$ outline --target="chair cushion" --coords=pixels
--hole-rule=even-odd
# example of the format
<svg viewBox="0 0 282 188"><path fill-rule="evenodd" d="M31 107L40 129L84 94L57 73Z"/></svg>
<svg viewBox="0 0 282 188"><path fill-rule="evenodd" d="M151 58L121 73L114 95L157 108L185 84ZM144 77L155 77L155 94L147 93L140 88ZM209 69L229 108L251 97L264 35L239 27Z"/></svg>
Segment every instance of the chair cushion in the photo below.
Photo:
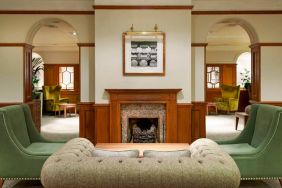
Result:
<svg viewBox="0 0 282 188"><path fill-rule="evenodd" d="M243 143L239 144L234 144L218 145L225 151L229 154L229 155L234 156L246 155L255 153L257 151L256 148L255 148L250 145L246 143Z"/></svg>
<svg viewBox="0 0 282 188"><path fill-rule="evenodd" d="M266 105L262 105L258 108L256 118L256 123L254 131L254 134L252 139L251 144L253 147L257 147L266 137L266 136L269 131L272 124L272 121L274 121L275 112L278 110L272 106Z"/></svg>
<svg viewBox="0 0 282 188"><path fill-rule="evenodd" d="M48 143L37 142L33 143L26 148L29 152L36 154L43 155L50 155L57 151L59 149L65 144L63 143Z"/></svg>
<svg viewBox="0 0 282 188"><path fill-rule="evenodd" d="M131 150L117 151L113 151L98 149L94 149L92 153L92 156L95 157L122 157L135 158L139 157L139 150Z"/></svg>
<svg viewBox="0 0 282 188"><path fill-rule="evenodd" d="M222 98L227 98L225 99L231 98L239 99L237 98L239 98L240 86L233 87L235 86L222 85L221 88Z"/></svg>
<svg viewBox="0 0 282 188"><path fill-rule="evenodd" d="M188 150L183 150L167 151L160 151L150 150L146 150L143 152L143 156L146 157L152 158L159 157L189 157L191 156L191 152Z"/></svg>

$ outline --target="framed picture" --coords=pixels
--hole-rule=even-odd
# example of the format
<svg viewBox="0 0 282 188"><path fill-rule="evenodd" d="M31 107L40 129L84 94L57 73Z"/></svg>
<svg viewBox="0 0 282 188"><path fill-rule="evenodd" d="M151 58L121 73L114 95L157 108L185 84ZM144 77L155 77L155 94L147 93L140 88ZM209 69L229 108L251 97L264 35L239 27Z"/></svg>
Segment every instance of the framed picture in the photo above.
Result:
<svg viewBox="0 0 282 188"><path fill-rule="evenodd" d="M143 76L150 75L154 75L165 76L165 33L161 32L124 32L123 35L123 75L145 75Z"/></svg>

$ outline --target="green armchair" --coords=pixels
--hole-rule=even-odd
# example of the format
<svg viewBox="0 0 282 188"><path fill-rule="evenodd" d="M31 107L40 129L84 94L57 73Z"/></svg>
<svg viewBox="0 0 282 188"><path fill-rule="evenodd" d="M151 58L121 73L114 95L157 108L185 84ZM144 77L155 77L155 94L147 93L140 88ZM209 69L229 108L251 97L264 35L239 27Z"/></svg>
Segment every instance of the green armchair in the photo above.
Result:
<svg viewBox="0 0 282 188"><path fill-rule="evenodd" d="M17 105L0 108L0 175L0 179L40 179L40 175L43 164L48 157L63 146L64 143L51 142L44 139L35 128L31 115L30 109L27 105L23 104L24 105Z"/></svg>
<svg viewBox="0 0 282 188"><path fill-rule="evenodd" d="M240 93L240 86L235 86L222 85L221 87L221 91L222 97L220 98L215 98L214 100L215 104L216 102L217 110L222 111L227 111L228 113L231 111L237 111L238 109Z"/></svg>
<svg viewBox="0 0 282 188"><path fill-rule="evenodd" d="M232 140L218 142L223 149L230 154L235 161L240 171L242 179L263 179L276 178L278 179L282 177L282 108L269 105L257 104L251 105L250 115L245 128L238 137Z"/></svg>
<svg viewBox="0 0 282 188"><path fill-rule="evenodd" d="M53 86L43 86L43 96L44 104L43 102L44 110L47 112L55 112L55 113L60 110L59 105L61 103L69 103L69 99L67 98L62 98L60 97L61 91L61 87L60 85L57 85Z"/></svg>

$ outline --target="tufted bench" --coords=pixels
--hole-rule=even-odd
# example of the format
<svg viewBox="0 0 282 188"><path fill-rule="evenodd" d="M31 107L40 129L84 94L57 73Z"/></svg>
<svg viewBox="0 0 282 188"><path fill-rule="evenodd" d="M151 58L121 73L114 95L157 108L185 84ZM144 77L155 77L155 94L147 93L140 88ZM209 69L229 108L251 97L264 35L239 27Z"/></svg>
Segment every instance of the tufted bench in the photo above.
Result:
<svg viewBox="0 0 282 188"><path fill-rule="evenodd" d="M77 138L69 141L65 146L48 158L43 167L41 173L41 181L45 188L64 188L87 187L112 188L116 187L125 188L139 188L143 187L150 188L156 188L160 187L165 188L189 187L198 188L213 188L224 187L229 188L238 187L240 183L240 172L232 158L218 146L215 142L208 139L200 139L192 143L189 148L191 152L191 157L151 158L110 158L92 157L92 152L94 148L93 144L86 139L81 138Z"/></svg>

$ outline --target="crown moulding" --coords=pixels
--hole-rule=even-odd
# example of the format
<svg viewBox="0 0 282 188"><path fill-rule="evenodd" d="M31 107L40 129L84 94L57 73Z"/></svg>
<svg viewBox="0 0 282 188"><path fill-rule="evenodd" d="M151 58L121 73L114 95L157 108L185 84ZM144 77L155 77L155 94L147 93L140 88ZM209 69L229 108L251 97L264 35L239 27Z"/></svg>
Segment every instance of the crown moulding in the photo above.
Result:
<svg viewBox="0 0 282 188"><path fill-rule="evenodd" d="M100 10L104 9L113 10L117 10L121 9L126 10L132 10L136 9L140 10L144 9L142 10L192 10L193 8L193 6L192 5L186 6L188 5L95 5L93 6L94 10Z"/></svg>

